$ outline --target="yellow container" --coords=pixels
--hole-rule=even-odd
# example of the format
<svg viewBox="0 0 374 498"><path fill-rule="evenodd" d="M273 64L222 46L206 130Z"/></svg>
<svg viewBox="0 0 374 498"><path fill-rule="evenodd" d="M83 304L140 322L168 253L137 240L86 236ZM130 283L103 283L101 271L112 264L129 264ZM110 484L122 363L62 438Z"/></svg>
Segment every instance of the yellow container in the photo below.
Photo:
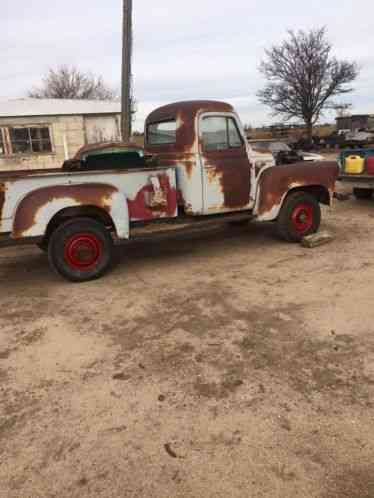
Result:
<svg viewBox="0 0 374 498"><path fill-rule="evenodd" d="M362 174L364 171L365 163L365 159L362 157L355 155L351 155L346 158L345 163L345 172L348 174Z"/></svg>

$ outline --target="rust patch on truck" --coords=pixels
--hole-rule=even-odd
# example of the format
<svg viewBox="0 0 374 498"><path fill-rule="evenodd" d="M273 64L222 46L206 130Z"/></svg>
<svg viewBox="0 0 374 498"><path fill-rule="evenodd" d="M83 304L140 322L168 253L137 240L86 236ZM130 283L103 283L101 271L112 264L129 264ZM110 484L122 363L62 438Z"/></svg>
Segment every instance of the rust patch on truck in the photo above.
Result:
<svg viewBox="0 0 374 498"><path fill-rule="evenodd" d="M100 207L109 213L110 211L110 203L108 202L112 195L118 192L116 188L109 185L95 184L85 184L83 185L63 185L43 188L33 191L24 198L19 207L15 216L13 228L13 238L20 238L32 228L37 222L37 217L40 210L51 202L66 199L81 205Z"/></svg>
<svg viewBox="0 0 374 498"><path fill-rule="evenodd" d="M128 202L130 221L139 220L143 220L143 221L166 217L173 217L177 209L177 204L178 194L176 189L171 186L168 174L157 175L160 188L155 190L153 183L146 184L137 194L134 200L129 199Z"/></svg>
<svg viewBox="0 0 374 498"><path fill-rule="evenodd" d="M325 188L331 195L335 188L335 184L338 174L338 166L336 162L328 162L314 163L312 167L304 162L289 165L272 167L264 171L261 175L259 181L259 196L257 212L258 217L270 212L275 206L280 206L285 194L295 188L310 187Z"/></svg>
<svg viewBox="0 0 374 498"><path fill-rule="evenodd" d="M244 143L242 147L220 151L207 151L203 153L204 165L209 183L214 183L219 177L220 188L224 198L222 208L226 210L229 209L239 209L248 205L250 201L251 179L251 164L249 160Z"/></svg>
<svg viewBox="0 0 374 498"><path fill-rule="evenodd" d="M233 162L216 159L211 163L207 163L208 182L213 183L218 178L220 183L220 187L224 197L224 201L223 208L227 208L238 209L249 204L250 198L250 183L251 179L250 170L250 165L247 158L245 156L245 160L241 161L234 160Z"/></svg>
<svg viewBox="0 0 374 498"><path fill-rule="evenodd" d="M235 164L224 168L221 178L221 184L224 197L224 206L227 208L239 208L248 205L250 200L250 168L247 160L245 168L238 168Z"/></svg>

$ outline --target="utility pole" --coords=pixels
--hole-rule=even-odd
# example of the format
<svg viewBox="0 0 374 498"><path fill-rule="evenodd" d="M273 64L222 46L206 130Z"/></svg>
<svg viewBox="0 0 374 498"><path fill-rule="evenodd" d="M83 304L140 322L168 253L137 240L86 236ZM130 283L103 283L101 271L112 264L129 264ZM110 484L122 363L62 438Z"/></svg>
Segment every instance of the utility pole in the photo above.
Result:
<svg viewBox="0 0 374 498"><path fill-rule="evenodd" d="M131 72L132 52L132 0L123 0L123 27L122 50L122 90L121 94L122 102L122 111L121 122L122 140L125 142L129 142L131 137L132 111L132 105L131 84L132 76Z"/></svg>

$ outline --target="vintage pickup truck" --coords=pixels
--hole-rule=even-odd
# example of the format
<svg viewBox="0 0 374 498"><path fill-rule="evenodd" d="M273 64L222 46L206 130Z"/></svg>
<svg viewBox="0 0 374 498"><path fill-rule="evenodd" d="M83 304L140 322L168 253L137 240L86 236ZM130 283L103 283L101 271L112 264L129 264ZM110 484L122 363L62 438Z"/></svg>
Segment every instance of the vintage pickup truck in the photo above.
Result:
<svg viewBox="0 0 374 498"><path fill-rule="evenodd" d="M172 230L184 230L220 220L237 222L247 220L274 222L280 236L287 241L297 241L319 229L321 213L319 203L330 205L333 197L338 168L335 162L309 164L301 162L296 164L279 166L257 160L247 141L240 120L230 104L211 101L192 101L167 105L152 112L145 123L145 151L129 147L87 147L60 169L8 172L0 172L0 238L14 242L35 243L48 252L50 266L68 280L78 282L87 281L103 275L112 263L113 245L126 239Z"/></svg>

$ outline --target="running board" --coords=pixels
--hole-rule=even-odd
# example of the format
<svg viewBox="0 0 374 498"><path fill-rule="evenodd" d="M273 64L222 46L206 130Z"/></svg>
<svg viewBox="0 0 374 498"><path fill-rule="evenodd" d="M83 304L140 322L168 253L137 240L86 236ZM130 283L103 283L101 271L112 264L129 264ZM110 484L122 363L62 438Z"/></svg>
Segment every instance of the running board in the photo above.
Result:
<svg viewBox="0 0 374 498"><path fill-rule="evenodd" d="M173 219L162 221L152 222L140 225L133 225L130 229L130 239L141 239L156 235L161 235L173 233L178 233L184 231L192 232L202 228L222 225L223 223L252 221L253 217L252 212L247 211L233 214L217 215L198 217L182 217L178 219Z"/></svg>

